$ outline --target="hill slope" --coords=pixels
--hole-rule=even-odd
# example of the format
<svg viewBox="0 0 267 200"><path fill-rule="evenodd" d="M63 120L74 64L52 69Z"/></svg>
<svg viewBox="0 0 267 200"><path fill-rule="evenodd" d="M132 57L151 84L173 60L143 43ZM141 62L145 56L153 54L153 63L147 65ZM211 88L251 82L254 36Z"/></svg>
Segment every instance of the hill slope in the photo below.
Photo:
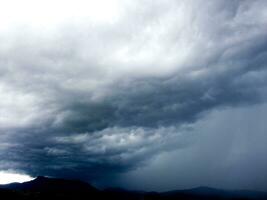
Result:
<svg viewBox="0 0 267 200"><path fill-rule="evenodd" d="M87 183L77 180L71 180L48 178L40 176L31 181L22 183L15 183L4 185L0 185L0 199L18 199L22 200L53 199L75 200L78 199L92 199L123 200L186 200L209 200L213 199L230 200L267 200L267 193L254 191L242 190L224 190L205 187L201 187L185 190L179 190L160 193L154 192L145 192L139 191L137 192L120 189L115 189L99 190Z"/></svg>

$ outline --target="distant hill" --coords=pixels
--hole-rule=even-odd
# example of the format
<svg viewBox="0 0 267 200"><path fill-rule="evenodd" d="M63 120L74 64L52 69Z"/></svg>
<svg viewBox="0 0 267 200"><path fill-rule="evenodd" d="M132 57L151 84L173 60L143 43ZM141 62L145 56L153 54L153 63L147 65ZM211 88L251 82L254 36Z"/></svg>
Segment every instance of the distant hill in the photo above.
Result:
<svg viewBox="0 0 267 200"><path fill-rule="evenodd" d="M2 194L7 195L7 190L11 191L21 198L24 199L81 199L88 199L88 197L95 197L100 192L96 188L87 183L77 180L72 180L60 179L50 178L39 176L37 178L31 181L26 182L22 183L13 183L4 185L0 185L0 188L6 189L3 191L0 190L0 200L2 195ZM15 198L12 196L13 200Z"/></svg>
<svg viewBox="0 0 267 200"><path fill-rule="evenodd" d="M6 188L16 190L33 191L44 192L56 192L54 191L63 192L94 192L98 191L96 188L87 183L77 180L71 180L61 179L49 178L41 176L38 176L37 178L31 181L26 182L22 183L13 183L5 185L3 186Z"/></svg>
<svg viewBox="0 0 267 200"><path fill-rule="evenodd" d="M31 200L57 199L72 200L87 199L100 200L104 199L111 200L210 200L214 199L225 200L267 200L267 193L263 192L244 190L224 190L205 187L201 187L184 190L179 190L160 193L156 192L132 191L116 188L112 188L104 190L100 190L87 183L77 180L56 179L39 176L34 180L22 183L13 183L4 185L0 185L0 200L10 199Z"/></svg>
<svg viewBox="0 0 267 200"><path fill-rule="evenodd" d="M245 199L252 199L256 200L262 199L267 200L267 193L265 192L254 191L246 190L226 190L218 189L207 187L198 187L196 188L184 190L179 190L161 193L161 196L165 199L178 199L185 196L194 199Z"/></svg>

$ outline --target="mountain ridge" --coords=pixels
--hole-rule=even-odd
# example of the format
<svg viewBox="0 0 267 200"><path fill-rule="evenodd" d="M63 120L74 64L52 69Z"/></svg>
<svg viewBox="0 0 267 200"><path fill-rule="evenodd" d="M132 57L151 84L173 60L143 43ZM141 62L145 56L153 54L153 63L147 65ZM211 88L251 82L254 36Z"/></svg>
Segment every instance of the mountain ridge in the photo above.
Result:
<svg viewBox="0 0 267 200"><path fill-rule="evenodd" d="M212 199L234 199L239 200L243 199L250 200L262 200L267 199L267 192L248 190L227 190L203 186L188 189L167 191L168 192L160 192L132 191L121 188L109 188L102 190L100 190L88 183L83 181L77 180L54 178L50 178L42 176L40 176L30 181L19 183L13 183L2 185L0 185L0 199L17 199L31 200L32 199L70 199L100 199L133 200L139 200L143 199L154 200L167 200L184 199L189 200Z"/></svg>

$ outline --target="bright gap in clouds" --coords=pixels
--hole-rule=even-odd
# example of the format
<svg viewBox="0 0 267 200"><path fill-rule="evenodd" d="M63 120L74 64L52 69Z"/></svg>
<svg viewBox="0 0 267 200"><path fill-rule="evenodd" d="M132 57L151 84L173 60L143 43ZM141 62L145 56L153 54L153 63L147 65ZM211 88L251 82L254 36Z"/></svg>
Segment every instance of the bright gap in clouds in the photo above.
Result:
<svg viewBox="0 0 267 200"><path fill-rule="evenodd" d="M0 22L1 28L19 24L26 24L32 26L40 26L55 25L73 20L87 19L94 23L100 23L113 22L118 17L119 9L119 0L67 0L69 1L61 0L48 0L44 1L36 0L27 0L23 1L19 0L14 0L4 1L0 0L1 5L0 10Z"/></svg>
<svg viewBox="0 0 267 200"><path fill-rule="evenodd" d="M0 184L6 184L14 182L24 182L32 180L33 178L27 175L20 174L8 172L0 171Z"/></svg>

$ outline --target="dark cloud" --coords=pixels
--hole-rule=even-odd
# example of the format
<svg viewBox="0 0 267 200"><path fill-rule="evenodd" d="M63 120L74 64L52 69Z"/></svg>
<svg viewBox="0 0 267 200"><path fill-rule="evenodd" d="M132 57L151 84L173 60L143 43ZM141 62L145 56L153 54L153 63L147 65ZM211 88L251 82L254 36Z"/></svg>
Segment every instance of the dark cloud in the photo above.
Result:
<svg viewBox="0 0 267 200"><path fill-rule="evenodd" d="M198 1L175 2L171 1L147 1L144 5L138 1L132 4L124 4L123 18L113 23L93 25L89 23L73 21L65 22L55 29L43 32L34 26L29 26L22 34L16 30L17 25L9 28L10 32L0 32L5 44L0 50L1 67L0 94L1 99L0 106L0 128L1 134L0 169L10 169L25 172L31 176L42 175L78 178L93 181L110 182L110 177L144 166L156 155L193 145L201 134L197 134L197 123L213 110L249 106L266 102L267 69L266 8L266 1L233 1L226 3L222 1L215 1L205 4Z"/></svg>

